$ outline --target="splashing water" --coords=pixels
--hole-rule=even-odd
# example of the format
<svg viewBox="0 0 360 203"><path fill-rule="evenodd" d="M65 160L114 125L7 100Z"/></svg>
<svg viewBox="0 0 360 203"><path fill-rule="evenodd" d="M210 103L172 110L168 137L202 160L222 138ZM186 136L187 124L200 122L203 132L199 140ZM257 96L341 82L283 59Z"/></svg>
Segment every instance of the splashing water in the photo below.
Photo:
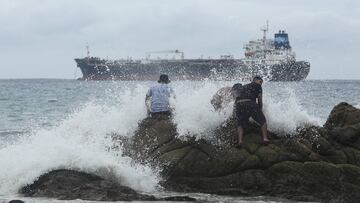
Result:
<svg viewBox="0 0 360 203"><path fill-rule="evenodd" d="M102 104L89 100L69 116L51 128L41 128L33 131L15 142L9 142L0 147L0 194L16 194L18 189L26 184L32 183L35 179L46 172L60 168L74 169L106 176L112 176L122 183L137 190L149 192L155 190L159 180L157 172L146 166L136 164L128 157L121 156L122 152L121 147L118 151L108 150L114 144L110 135L114 133L130 137L134 134L139 122L146 117L146 111L144 103L145 94L151 84L147 83L127 83L115 84L105 91L108 96ZM232 103L221 112L215 112L209 101L217 90L224 86L232 86L233 82L214 82L204 81L200 82L182 81L171 83L176 93L176 100L171 102L176 106L173 119L177 126L177 130L180 137L184 137L190 135L206 139L211 137L211 131L226 121L232 114ZM273 90L264 85L264 111L267 118L270 130L281 133L290 133L295 132L297 128L309 123L318 123L317 119L309 115L302 107L297 100L296 94L290 89L281 94L287 95L282 99L278 99L274 94Z"/></svg>
<svg viewBox="0 0 360 203"><path fill-rule="evenodd" d="M270 96L270 94L265 94L264 113L267 119L268 127L270 131L275 132L279 134L292 134L296 133L298 128L301 128L307 125L320 125L321 122L320 119L310 115L307 111L303 109L299 103L293 90L288 88L287 88L283 94L286 98L280 100Z"/></svg>
<svg viewBox="0 0 360 203"><path fill-rule="evenodd" d="M203 82L197 85L191 85L186 82L180 82L175 85L175 89L177 94L176 109L174 120L177 125L177 129L180 136L195 135L199 138L206 138L207 136L211 136L211 131L223 123L232 115L233 109L233 103L229 104L222 112L216 112L210 103L212 97L219 88L226 86L231 86L236 82L216 83ZM299 103L293 90L289 87L281 91L282 97L281 99L273 95L273 90L264 86L264 113L267 119L269 130L282 134L294 134L298 128L309 124L314 125L320 125L320 119L310 115ZM191 91L189 91L189 86L191 86Z"/></svg>
<svg viewBox="0 0 360 203"><path fill-rule="evenodd" d="M81 110L75 113L54 128L49 130L39 130L28 136L24 137L16 143L12 144L0 149L0 189L0 194L15 194L20 187L32 182L42 174L51 170L59 168L75 169L96 174L114 176L123 184L131 187L137 190L148 192L154 190L158 182L157 174L148 167L134 164L130 158L119 156L122 151L116 152L106 150L112 143L110 133L115 132L125 135L131 134L136 128L137 121L145 117L145 109L139 99L140 95L143 95L142 88L138 88L131 92L126 89L119 101L123 105L117 106L111 106L97 105L90 102Z"/></svg>
<svg viewBox="0 0 360 203"><path fill-rule="evenodd" d="M176 108L175 109L174 121L177 125L177 129L179 136L194 135L198 138L206 137L214 129L223 123L226 119L230 117L232 110L233 109L229 107L225 108L223 112L215 112L214 108L210 103L211 98L222 85L220 84L210 83L204 82L196 86L192 85L191 91L189 91L188 84L184 83L180 83L175 86L177 97L175 104Z"/></svg>

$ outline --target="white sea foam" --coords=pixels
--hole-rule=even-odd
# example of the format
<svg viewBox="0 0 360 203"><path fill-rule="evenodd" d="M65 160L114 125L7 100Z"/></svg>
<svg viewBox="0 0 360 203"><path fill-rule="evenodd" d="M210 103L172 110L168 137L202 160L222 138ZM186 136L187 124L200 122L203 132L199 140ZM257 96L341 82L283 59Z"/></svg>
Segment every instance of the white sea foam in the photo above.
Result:
<svg viewBox="0 0 360 203"><path fill-rule="evenodd" d="M176 110L174 120L177 125L179 136L191 135L195 135L199 138L208 136L209 132L223 123L232 115L232 103L220 113L215 112L210 102L212 97L218 89L224 86L230 86L234 83L227 82L219 83L202 82L195 85L190 82L180 82L175 85L177 94L176 105ZM276 90L264 88L264 113L268 122L269 129L274 132L284 134L294 134L298 128L310 124L315 125L319 125L320 119L310 115L298 102L296 95L292 89L288 89L282 90L282 100L272 94Z"/></svg>
<svg viewBox="0 0 360 203"><path fill-rule="evenodd" d="M115 132L124 135L132 134L136 127L138 121L145 117L146 112L143 106L143 88L136 88L132 91L126 89L119 98L119 106L98 105L93 103L89 103L79 111L70 116L58 125L50 130L43 129L39 130L17 142L0 149L0 194L14 194L21 186L31 183L40 175L48 171L60 168L75 169L105 175L113 176L123 183L137 190L146 191L150 191L154 190L158 182L157 175L150 168L132 163L131 159L126 157L121 157L120 152L106 150L113 144L109 134Z"/></svg>
<svg viewBox="0 0 360 203"><path fill-rule="evenodd" d="M297 129L303 127L307 125L319 125L321 122L319 118L310 115L299 103L295 94L293 90L287 89L282 93L284 94L283 99L279 99L271 96L271 94L265 94L264 99L264 113L267 119L268 127L270 131L275 132L281 134L292 134L296 133Z"/></svg>
<svg viewBox="0 0 360 203"><path fill-rule="evenodd" d="M226 108L222 113L215 112L213 106L209 103L212 97L218 89L223 86L220 84L205 82L196 85L191 85L191 82L187 83L183 83L178 83L176 87L176 91L177 97L175 103L176 108L175 109L174 121L177 125L177 129L180 136L195 135L199 138L204 137L226 120L231 114L233 108Z"/></svg>

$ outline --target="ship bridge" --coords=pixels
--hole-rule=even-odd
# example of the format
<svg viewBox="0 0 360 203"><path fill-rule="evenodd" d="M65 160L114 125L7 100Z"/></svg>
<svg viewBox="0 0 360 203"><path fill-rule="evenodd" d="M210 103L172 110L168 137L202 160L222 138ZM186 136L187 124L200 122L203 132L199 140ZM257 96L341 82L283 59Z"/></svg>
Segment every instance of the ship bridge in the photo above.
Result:
<svg viewBox="0 0 360 203"><path fill-rule="evenodd" d="M282 31L280 30L279 32L275 34L274 39L274 43L275 49L291 49L290 43L289 42L288 35L283 29Z"/></svg>

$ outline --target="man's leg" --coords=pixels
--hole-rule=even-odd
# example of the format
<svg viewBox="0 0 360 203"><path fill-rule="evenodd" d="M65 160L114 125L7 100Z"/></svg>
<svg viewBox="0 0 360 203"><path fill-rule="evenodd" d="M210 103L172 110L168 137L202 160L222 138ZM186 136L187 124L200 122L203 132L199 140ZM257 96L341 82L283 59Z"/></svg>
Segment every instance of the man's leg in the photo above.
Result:
<svg viewBox="0 0 360 203"><path fill-rule="evenodd" d="M266 119L263 113L260 108L256 105L254 107L253 105L253 110L251 118L252 117L261 127L261 131L263 139L263 142L268 143L270 141L268 137L267 128L267 124Z"/></svg>
<svg viewBox="0 0 360 203"><path fill-rule="evenodd" d="M264 123L261 127L262 137L263 135L263 140L264 142L268 142L271 140L268 139L267 128L267 123Z"/></svg>
<svg viewBox="0 0 360 203"><path fill-rule="evenodd" d="M242 123L244 114L242 111L243 108L242 107L240 103L236 103L235 108L235 112L234 112L236 117L237 127L238 134L237 141L237 143L235 139L235 145L241 145L243 141L243 137L244 131Z"/></svg>
<svg viewBox="0 0 360 203"><path fill-rule="evenodd" d="M244 131L244 127L248 122L250 115L249 104L245 102L246 103L237 103L236 108L237 125L238 137L238 145L240 145L243 143Z"/></svg>
<svg viewBox="0 0 360 203"><path fill-rule="evenodd" d="M237 131L238 129L238 140L237 144L240 145L243 143L243 136L244 130L242 126L238 126Z"/></svg>

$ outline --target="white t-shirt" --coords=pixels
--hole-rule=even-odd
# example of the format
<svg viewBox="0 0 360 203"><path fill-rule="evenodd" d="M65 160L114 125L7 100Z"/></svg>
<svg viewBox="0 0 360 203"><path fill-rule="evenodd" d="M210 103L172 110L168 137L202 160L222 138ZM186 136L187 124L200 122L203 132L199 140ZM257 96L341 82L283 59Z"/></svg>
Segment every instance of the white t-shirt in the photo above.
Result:
<svg viewBox="0 0 360 203"><path fill-rule="evenodd" d="M151 112L158 112L169 111L170 109L169 100L170 96L174 94L174 92L172 88L167 84L160 83L156 85L151 87L148 91L146 95L149 97L151 97Z"/></svg>

